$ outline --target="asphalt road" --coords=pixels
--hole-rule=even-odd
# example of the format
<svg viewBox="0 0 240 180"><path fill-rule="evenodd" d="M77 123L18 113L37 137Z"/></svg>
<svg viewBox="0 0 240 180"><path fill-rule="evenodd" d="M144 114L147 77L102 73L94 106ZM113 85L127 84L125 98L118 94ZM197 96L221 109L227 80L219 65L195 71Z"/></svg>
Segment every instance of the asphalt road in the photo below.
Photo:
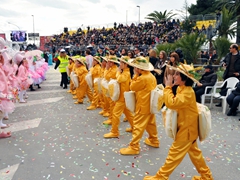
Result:
<svg viewBox="0 0 240 180"><path fill-rule="evenodd" d="M0 139L0 180L67 180L77 179L88 180L129 180L133 179L140 180L146 175L154 175L160 167L165 161L172 139L167 137L164 130L160 112L157 116L158 131L161 144L159 148L152 148L145 145L143 141L147 136L147 132L142 139L140 155L132 156L123 156L119 154L119 149L127 146L131 139L131 134L125 132L125 128L129 126L127 122L121 122L120 127L121 136L117 139L104 139L103 135L108 132L110 127L101 125L105 118L98 114L100 109L89 111L85 110L89 104L85 99L84 104L74 104L73 97L59 86L60 78L60 74L51 67L47 74L47 80L43 82L42 87L34 92L28 92L28 103L24 104L18 104L14 113L9 116L9 120L4 122L11 124L12 137L5 139ZM235 180L239 179L240 171L240 128L239 114L235 117L228 117L221 112L221 108L214 107L212 110L212 130L209 138L202 143L199 142L199 146L213 174L214 180ZM190 180L192 176L197 175L196 169L191 162L187 154L183 161L175 170L170 177L171 180Z"/></svg>

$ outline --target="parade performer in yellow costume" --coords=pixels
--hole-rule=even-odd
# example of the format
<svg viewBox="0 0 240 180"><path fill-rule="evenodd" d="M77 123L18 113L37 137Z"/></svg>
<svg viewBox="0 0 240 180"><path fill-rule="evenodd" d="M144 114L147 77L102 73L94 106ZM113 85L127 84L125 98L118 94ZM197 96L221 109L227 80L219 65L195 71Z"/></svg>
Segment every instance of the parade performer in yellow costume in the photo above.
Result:
<svg viewBox="0 0 240 180"><path fill-rule="evenodd" d="M68 63L69 74L70 76L71 72L74 70L75 62L74 64L74 59L71 57L69 57L69 65ZM75 90L74 85L72 79L70 79L70 90L66 91L69 93L75 94L74 93L74 88Z"/></svg>
<svg viewBox="0 0 240 180"><path fill-rule="evenodd" d="M103 110L99 112L99 114L104 116L105 117L109 116L109 104L108 99L103 93L102 91L99 96L100 96L100 100L102 109ZM101 78L104 78L104 74L106 70L107 72L106 68L107 62L107 57L101 57L102 59L101 74Z"/></svg>
<svg viewBox="0 0 240 180"><path fill-rule="evenodd" d="M151 91L155 89L157 85L156 79L150 71L154 69L153 65L149 61L149 59L141 56L133 60L130 65L134 67L134 75L131 82L130 89L135 92L136 100L135 114L134 116L133 123L132 140L127 148L120 149L120 153L123 155L134 155L139 154L140 150L140 145L139 143L145 130L149 133L149 137L145 139L145 144L154 147L159 147L158 134L156 124L155 114L151 114L150 109L150 99Z"/></svg>
<svg viewBox="0 0 240 180"><path fill-rule="evenodd" d="M101 58L97 56L93 57L93 66L94 67L90 68L90 71L92 75L92 80L94 81L95 78L100 78L101 76ZM93 83L94 85L94 89L92 102L90 106L86 108L88 109L86 110L91 110L96 109L99 103L99 97L98 88L98 84Z"/></svg>
<svg viewBox="0 0 240 180"><path fill-rule="evenodd" d="M133 123L133 114L126 108L124 96L124 92L126 91L130 91L130 82L131 80L130 71L128 67L128 66L130 59L128 56L124 56L119 59L120 61L120 65L117 72L116 77L117 77L117 81L119 84L120 88L120 92L119 99L117 100L113 109L112 122L112 127L110 133L105 134L104 137L105 138L117 138L119 135L119 131L118 127L120 123L120 116L122 115L123 111L124 113L127 118L129 123L130 123L131 127L126 129L128 131L132 131Z"/></svg>
<svg viewBox="0 0 240 180"><path fill-rule="evenodd" d="M116 56L112 55L108 56L107 60L108 60L106 68L108 70L104 72L104 77L109 83L110 79L116 79L117 68L118 68L116 64L119 64L119 62ZM112 116L113 110L115 103L110 97L107 97L109 104L109 116L107 120L102 123L105 124L111 124L112 122Z"/></svg>
<svg viewBox="0 0 240 180"><path fill-rule="evenodd" d="M175 69L176 71L174 75L175 76L169 75L165 79L166 86L164 90L164 100L166 107L177 111L178 115L177 118L177 132L176 137L170 148L164 165L158 171L155 176L146 176L143 180L168 180L170 175L174 170L181 162L187 153L189 156L192 162L201 176L194 176L191 180L213 180L211 172L209 168L206 164L201 151L198 147L197 143L198 133L198 112L194 90L192 89L193 81L197 82L194 77L191 73L193 69L188 65L182 64L176 68L177 67L169 67ZM173 94L172 86L178 85L176 95Z"/></svg>
<svg viewBox="0 0 240 180"><path fill-rule="evenodd" d="M86 66L83 59L81 58L76 58L75 63L75 69L74 71L75 73L78 77L79 82L79 86L76 89L76 91L77 101L73 103L78 104L83 104L83 99L86 93L90 101L92 101L92 92L87 84L86 79L85 81L86 74L87 76L88 70L87 71Z"/></svg>

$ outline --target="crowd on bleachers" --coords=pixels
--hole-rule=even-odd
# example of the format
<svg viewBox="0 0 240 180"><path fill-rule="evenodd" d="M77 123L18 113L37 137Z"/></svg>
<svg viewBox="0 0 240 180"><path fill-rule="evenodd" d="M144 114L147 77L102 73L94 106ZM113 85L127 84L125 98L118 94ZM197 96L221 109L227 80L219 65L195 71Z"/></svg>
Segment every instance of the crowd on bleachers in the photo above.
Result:
<svg viewBox="0 0 240 180"><path fill-rule="evenodd" d="M147 52L149 48L154 47L158 43L163 43L165 42L172 43L179 39L182 36L180 26L180 22L173 19L172 21L163 21L162 23L158 24L150 22L141 23L137 25L133 24L128 26L121 24L117 25L113 28L107 28L103 27L102 29L95 29L82 30L80 27L75 33L71 34L67 32L58 35L54 35L51 42L45 44L45 47L49 48L54 54L58 49L68 46L70 46L72 51L78 54L85 51L87 45L92 44L95 50L99 48L103 49L107 46L111 49L120 48L120 49L124 48L128 50L130 49L133 50L135 46L140 48L142 52Z"/></svg>

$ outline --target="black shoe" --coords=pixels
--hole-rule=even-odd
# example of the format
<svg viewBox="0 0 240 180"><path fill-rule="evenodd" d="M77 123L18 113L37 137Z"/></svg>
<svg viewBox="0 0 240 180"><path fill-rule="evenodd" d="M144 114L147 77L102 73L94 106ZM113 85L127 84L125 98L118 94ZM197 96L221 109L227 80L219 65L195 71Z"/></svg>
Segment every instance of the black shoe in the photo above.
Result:
<svg viewBox="0 0 240 180"><path fill-rule="evenodd" d="M30 91L35 91L35 89L31 88Z"/></svg>
<svg viewBox="0 0 240 180"><path fill-rule="evenodd" d="M217 107L222 107L222 103L220 103L218 104L214 105Z"/></svg>
<svg viewBox="0 0 240 180"><path fill-rule="evenodd" d="M39 84L37 84L38 89L40 89L41 88Z"/></svg>
<svg viewBox="0 0 240 180"><path fill-rule="evenodd" d="M227 116L231 116L232 115L232 111L230 109L227 114Z"/></svg>
<svg viewBox="0 0 240 180"><path fill-rule="evenodd" d="M67 89L67 87L63 87L63 89Z"/></svg>
<svg viewBox="0 0 240 180"><path fill-rule="evenodd" d="M228 113L227 112L227 116L236 116L237 114L237 112L235 110L234 112L230 109Z"/></svg>
<svg viewBox="0 0 240 180"><path fill-rule="evenodd" d="M61 88L63 85L64 84L60 84Z"/></svg>

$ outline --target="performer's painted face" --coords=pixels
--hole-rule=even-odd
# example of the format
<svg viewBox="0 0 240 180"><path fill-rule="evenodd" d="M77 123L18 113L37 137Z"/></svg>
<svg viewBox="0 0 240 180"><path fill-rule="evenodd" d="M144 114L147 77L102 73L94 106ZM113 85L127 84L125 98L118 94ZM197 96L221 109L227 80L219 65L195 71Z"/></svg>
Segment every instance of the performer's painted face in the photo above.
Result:
<svg viewBox="0 0 240 180"><path fill-rule="evenodd" d="M126 64L124 62L120 61L120 67L122 70L126 68Z"/></svg>
<svg viewBox="0 0 240 180"><path fill-rule="evenodd" d="M174 84L177 85L183 84L181 83L183 82L180 75L180 72L176 71L174 75L173 76L174 80Z"/></svg>
<svg viewBox="0 0 240 180"><path fill-rule="evenodd" d="M25 59L23 59L23 66L28 67L28 61Z"/></svg>

